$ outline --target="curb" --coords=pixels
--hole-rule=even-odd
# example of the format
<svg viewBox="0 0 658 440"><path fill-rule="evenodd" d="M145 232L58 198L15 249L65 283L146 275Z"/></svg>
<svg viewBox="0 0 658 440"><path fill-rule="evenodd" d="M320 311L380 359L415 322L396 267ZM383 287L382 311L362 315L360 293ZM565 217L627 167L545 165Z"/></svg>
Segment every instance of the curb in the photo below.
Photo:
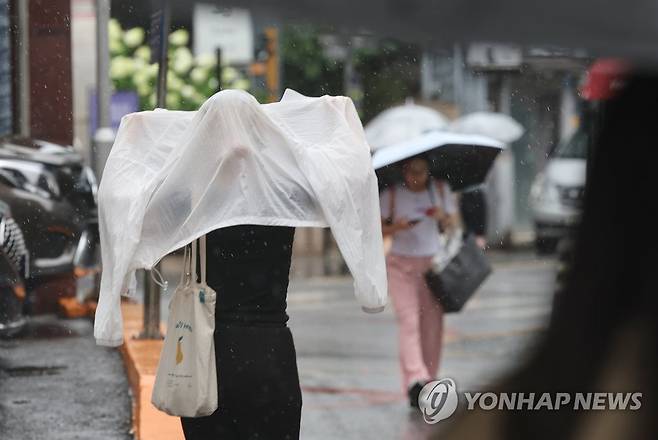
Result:
<svg viewBox="0 0 658 440"><path fill-rule="evenodd" d="M74 297L64 297L57 300L57 314L62 317L68 319L74 319L86 317L89 317L93 319L97 305L97 301L86 301L82 303Z"/></svg>
<svg viewBox="0 0 658 440"><path fill-rule="evenodd" d="M163 340L140 340L136 338L142 328L143 316L143 308L141 304L122 301L121 308L123 316L124 336L124 343L120 348L133 396L133 429L135 440L185 440L179 417L170 416L156 409L151 403L151 396L160 353L163 345Z"/></svg>

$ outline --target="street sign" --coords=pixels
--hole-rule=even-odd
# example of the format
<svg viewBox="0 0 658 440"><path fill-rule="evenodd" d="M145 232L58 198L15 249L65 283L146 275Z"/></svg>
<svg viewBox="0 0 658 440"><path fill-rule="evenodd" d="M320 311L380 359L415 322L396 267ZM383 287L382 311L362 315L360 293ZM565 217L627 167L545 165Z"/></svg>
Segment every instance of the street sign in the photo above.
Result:
<svg viewBox="0 0 658 440"><path fill-rule="evenodd" d="M115 133L117 132L120 124L121 118L125 115L139 110L139 98L136 92L132 91L119 91L113 93L110 98L109 108L110 118L110 124ZM92 138L95 132L100 128L98 122L98 97L95 91L90 94L89 104L90 114L90 135Z"/></svg>
<svg viewBox="0 0 658 440"><path fill-rule="evenodd" d="M201 3L194 6L193 24L194 34L194 55L214 54L217 48L222 49L222 57L227 64L247 64L252 62L254 57L254 34L252 20L249 11L242 9L221 8L215 5Z"/></svg>
<svg viewBox="0 0 658 440"><path fill-rule="evenodd" d="M522 63L522 53L520 48L512 45L476 43L468 46L466 57L466 64L471 68L477 70L515 70L520 68Z"/></svg>

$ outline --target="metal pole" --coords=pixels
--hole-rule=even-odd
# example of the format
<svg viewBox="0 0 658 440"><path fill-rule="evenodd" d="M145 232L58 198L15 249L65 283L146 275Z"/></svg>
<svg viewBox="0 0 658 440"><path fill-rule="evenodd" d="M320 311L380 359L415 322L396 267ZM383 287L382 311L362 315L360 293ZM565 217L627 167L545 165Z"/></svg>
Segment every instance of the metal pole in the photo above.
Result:
<svg viewBox="0 0 658 440"><path fill-rule="evenodd" d="M160 42L159 46L158 61L157 96L157 107L161 108L165 108L166 104L167 80L168 59L167 55L168 47L168 38L170 23L170 0L156 0L153 4L158 4L162 15L160 19L160 24L159 29L160 33L159 38Z"/></svg>
<svg viewBox="0 0 658 440"><path fill-rule="evenodd" d="M108 27L110 16L110 0L96 0L96 30L97 62L97 83L96 88L97 92L97 107L98 125L94 134L91 158L92 162L92 166L97 176L102 177L102 172L109 152L114 141L115 133L111 126L110 111L110 99L111 90L110 86L109 69L110 61Z"/></svg>
<svg viewBox="0 0 658 440"><path fill-rule="evenodd" d="M18 24L16 48L17 48L18 86L17 95L18 111L18 133L23 137L30 137L30 87L29 56L29 0L18 0L16 3Z"/></svg>
<svg viewBox="0 0 658 440"><path fill-rule="evenodd" d="M166 108L166 96L167 86L166 75L168 67L168 60L167 56L168 44L168 37L170 25L170 4L169 0L155 0L153 3L154 8L151 32L157 31L159 34L155 39L158 52L157 103L158 108ZM143 330L139 337L141 339L162 339L162 335L160 331L160 298L161 294L160 287L151 277L149 271L144 271L144 299ZM159 264L152 269L159 272L160 266Z"/></svg>
<svg viewBox="0 0 658 440"><path fill-rule="evenodd" d="M223 90L222 81L223 72L222 61L222 50L219 46L216 49L216 73L218 82L217 91L219 91Z"/></svg>
<svg viewBox="0 0 658 440"><path fill-rule="evenodd" d="M455 44L453 48L453 79L454 101L458 106L461 114L465 113L466 103L464 85L464 66L462 50L459 44Z"/></svg>

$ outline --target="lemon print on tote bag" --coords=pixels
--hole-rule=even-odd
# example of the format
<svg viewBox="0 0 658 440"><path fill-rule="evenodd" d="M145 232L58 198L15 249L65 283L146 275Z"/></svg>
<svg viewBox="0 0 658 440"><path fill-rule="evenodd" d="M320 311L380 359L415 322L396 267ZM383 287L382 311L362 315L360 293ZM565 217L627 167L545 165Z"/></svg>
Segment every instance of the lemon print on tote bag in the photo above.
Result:
<svg viewBox="0 0 658 440"><path fill-rule="evenodd" d="M176 365L180 364L183 360L184 356L183 357L182 346L182 342L183 336L179 337L179 338L177 342L176 359Z"/></svg>

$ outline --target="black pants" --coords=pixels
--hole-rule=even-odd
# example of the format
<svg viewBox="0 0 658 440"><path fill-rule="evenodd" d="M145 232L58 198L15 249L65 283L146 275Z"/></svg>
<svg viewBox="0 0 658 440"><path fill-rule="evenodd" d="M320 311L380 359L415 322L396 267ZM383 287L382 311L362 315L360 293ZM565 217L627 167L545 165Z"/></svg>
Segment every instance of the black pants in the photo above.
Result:
<svg viewBox="0 0 658 440"><path fill-rule="evenodd" d="M186 440L264 439L279 440L299 438L302 400L292 334L287 326L286 301L294 228L246 225L216 229L207 235L208 283L217 293L215 343L217 361L218 395L219 406L216 412L206 417L181 419Z"/></svg>
<svg viewBox="0 0 658 440"><path fill-rule="evenodd" d="M487 223L487 205L485 192L481 189L477 189L462 193L460 203L460 208L464 225L465 233L471 233L477 236L482 236L486 235Z"/></svg>
<svg viewBox="0 0 658 440"><path fill-rule="evenodd" d="M211 416L195 418L180 418L186 440L198 440L267 439L278 440L299 438L302 400L292 334L287 326L254 326L239 324L218 324L215 331L215 347L217 360L219 408Z"/></svg>

